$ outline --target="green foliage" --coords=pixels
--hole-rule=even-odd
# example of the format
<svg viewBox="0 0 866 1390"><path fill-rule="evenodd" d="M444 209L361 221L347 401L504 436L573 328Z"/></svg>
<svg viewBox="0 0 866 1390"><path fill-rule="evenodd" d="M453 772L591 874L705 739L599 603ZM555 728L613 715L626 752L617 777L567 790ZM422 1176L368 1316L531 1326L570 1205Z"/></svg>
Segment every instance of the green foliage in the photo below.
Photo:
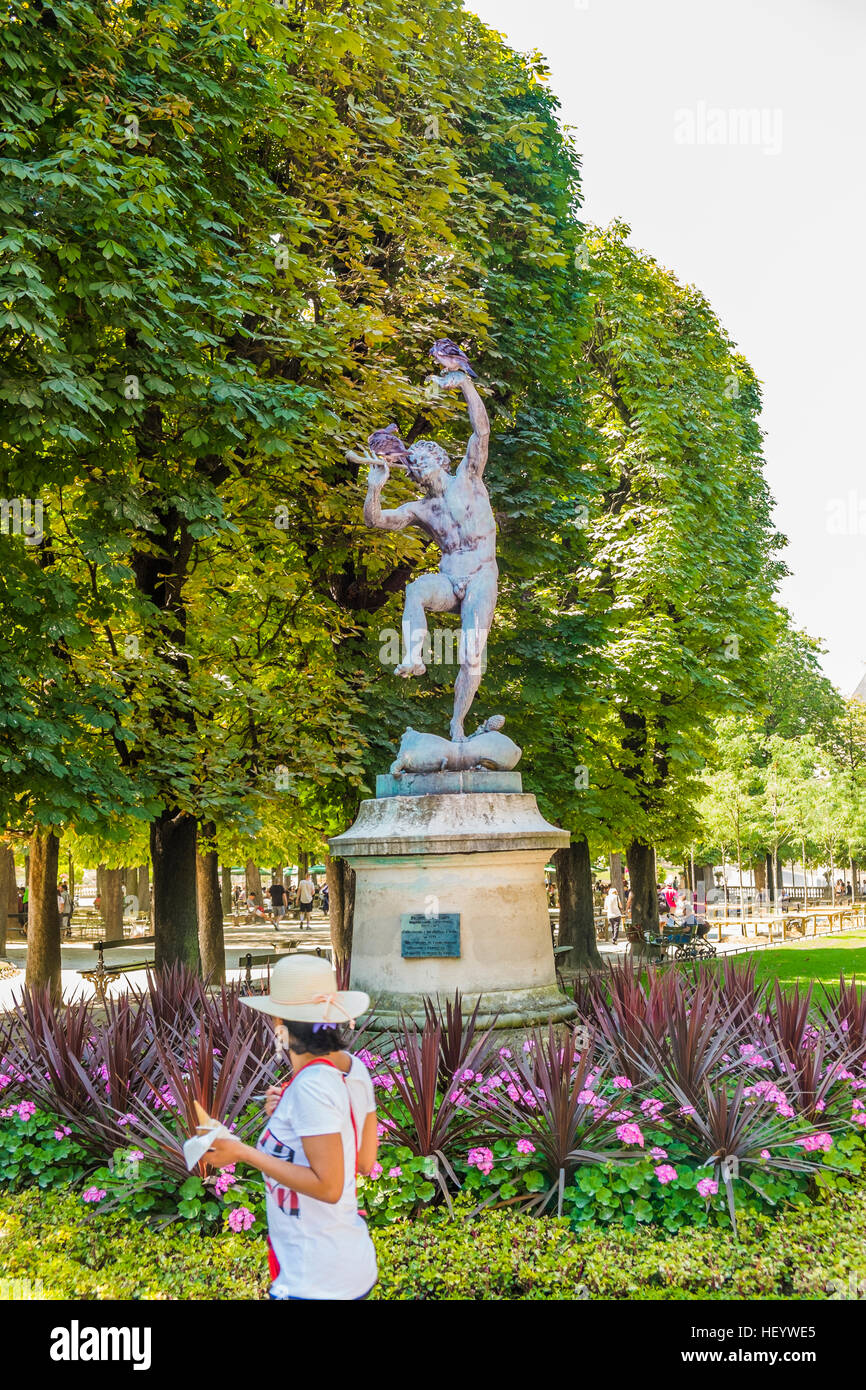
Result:
<svg viewBox="0 0 866 1390"><path fill-rule="evenodd" d="M589 1167L579 1170L571 1187L565 1190L563 1210L575 1228L587 1224L605 1225L614 1222L631 1231L641 1224L652 1223L667 1231L711 1226L732 1229L723 1190L704 1198L697 1189L698 1182L712 1175L713 1165L697 1167L677 1154L677 1146L671 1144L665 1161L675 1168L676 1178L662 1184L654 1172L660 1161L649 1156L638 1163L619 1167ZM807 1205L807 1184L805 1179L788 1175L766 1174L757 1179L754 1185L734 1180L738 1219L743 1211L770 1213L777 1204Z"/></svg>
<svg viewBox="0 0 866 1390"><path fill-rule="evenodd" d="M42 1278L45 1299L247 1299L264 1297L268 1283L265 1240L244 1235L221 1234L208 1239L191 1226L172 1225L161 1230L125 1214L95 1213L82 1206L79 1197L58 1192L44 1195L32 1191L15 1198L0 1195L0 1238L5 1278Z"/></svg>
<svg viewBox="0 0 866 1390"><path fill-rule="evenodd" d="M533 1220L505 1212L470 1215L459 1206L454 1221L441 1212L373 1231L380 1270L374 1299L491 1300L658 1299L855 1298L866 1259L866 1196L835 1194L813 1206L771 1219L751 1213L742 1219L739 1245L725 1230L689 1229L672 1234L645 1227L570 1230L566 1220ZM29 1192L14 1197L0 1196L0 1241L6 1278L42 1278L46 1299L263 1299L268 1283L264 1237L220 1235L208 1239L176 1226L160 1232L126 1217L83 1215L75 1198Z"/></svg>
<svg viewBox="0 0 866 1390"><path fill-rule="evenodd" d="M41 1190L56 1187L65 1188L78 1183L92 1165L85 1150L59 1118L40 1113L27 1117L17 1113L1 1120L2 1142L0 1146L0 1189L14 1191L33 1186Z"/></svg>
<svg viewBox="0 0 866 1390"><path fill-rule="evenodd" d="M595 489L584 529L590 561L574 575L570 599L599 617L603 635L589 701L582 707L568 691L550 733L549 760L588 768L589 788L569 790L565 775L558 784L570 807L568 821L614 848L634 839L648 843L678 843L695 828L696 775L712 750L713 721L719 714L751 708L760 667L779 626L772 594L783 570L774 554L782 541L773 528L762 466L758 383L702 295L627 243L628 227L616 224L586 236L587 306L581 384L587 406Z"/></svg>
<svg viewBox="0 0 866 1390"><path fill-rule="evenodd" d="M271 5L163 0L155 45L151 9L74 0L61 11L29 6L4 30L13 59L0 86L8 126L3 167L6 234L0 252L5 317L0 323L0 398L6 400L0 490L44 501L46 542L29 552L19 537L0 538L13 557L2 582L12 628L0 657L10 717L0 730L10 824L79 822L108 839L119 834L132 806L146 819L165 806L218 823L222 842L233 850L259 832L264 848L338 827L406 719L406 690L389 678L383 693L377 634L414 566L428 563L419 537L372 537L358 528L359 484L343 453L393 414L407 432L434 429L456 450L463 425L451 407L424 394L428 343L443 331L467 340L486 374L503 457L498 504L513 517L508 563L524 578L532 571L525 517L537 513L547 472L567 473L574 312L577 158L559 127L539 60L522 60L453 0ZM38 610L56 611L47 648ZM375 716L363 698L375 686L381 694Z"/></svg>
<svg viewBox="0 0 866 1390"><path fill-rule="evenodd" d="M569 1229L566 1221L548 1218L538 1221L499 1212L449 1221L439 1216L401 1223L375 1235L380 1259L380 1282L375 1297L390 1299L656 1299L849 1298L860 1282L866 1246L866 1201L862 1192L857 1197L839 1197L771 1219L752 1213L743 1218L738 1244L726 1230L685 1228L674 1234L643 1226L630 1232L621 1227Z"/></svg>

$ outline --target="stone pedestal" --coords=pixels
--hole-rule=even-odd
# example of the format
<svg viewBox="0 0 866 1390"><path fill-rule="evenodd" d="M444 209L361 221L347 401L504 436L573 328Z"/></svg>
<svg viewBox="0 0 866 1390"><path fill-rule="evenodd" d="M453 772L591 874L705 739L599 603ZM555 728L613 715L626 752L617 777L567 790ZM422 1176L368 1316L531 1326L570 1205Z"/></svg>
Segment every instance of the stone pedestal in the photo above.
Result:
<svg viewBox="0 0 866 1390"><path fill-rule="evenodd" d="M401 1013L423 1019L423 995L452 997L458 988L471 1009L480 996L479 1022L514 1029L573 1017L577 1010L557 987L543 871L552 851L569 843L569 834L544 821L533 795L522 793L518 774L507 774L516 790L435 790L435 777L418 778L407 794L385 794L394 779L380 779L377 799L364 801L353 827L330 841L331 854L345 857L357 873L350 986L370 993L376 1020L385 1027L397 1022ZM459 913L460 956L403 956L403 920L409 914L430 918ZM483 774L474 774L472 784L484 786Z"/></svg>

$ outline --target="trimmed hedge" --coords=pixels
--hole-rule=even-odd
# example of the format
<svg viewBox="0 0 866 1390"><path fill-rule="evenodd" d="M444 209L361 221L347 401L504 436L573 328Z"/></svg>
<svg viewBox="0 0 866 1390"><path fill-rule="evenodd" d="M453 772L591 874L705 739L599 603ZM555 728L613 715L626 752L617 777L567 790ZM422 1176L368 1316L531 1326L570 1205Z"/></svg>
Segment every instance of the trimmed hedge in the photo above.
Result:
<svg viewBox="0 0 866 1390"><path fill-rule="evenodd" d="M772 1298L817 1299L849 1297L866 1268L866 1194L835 1194L805 1210L790 1211L773 1220L744 1216L738 1245L728 1232L709 1229L665 1233L653 1228L571 1231L565 1221L526 1218L501 1211L453 1221L434 1213L374 1231L381 1278L374 1297L391 1300L755 1299ZM267 1285L265 1241L260 1237L223 1234L205 1238L177 1224L161 1231L123 1216L88 1212L77 1197L31 1191L0 1198L0 1274L7 1279L43 1280L43 1296L50 1299L151 1299L238 1300L263 1298Z"/></svg>

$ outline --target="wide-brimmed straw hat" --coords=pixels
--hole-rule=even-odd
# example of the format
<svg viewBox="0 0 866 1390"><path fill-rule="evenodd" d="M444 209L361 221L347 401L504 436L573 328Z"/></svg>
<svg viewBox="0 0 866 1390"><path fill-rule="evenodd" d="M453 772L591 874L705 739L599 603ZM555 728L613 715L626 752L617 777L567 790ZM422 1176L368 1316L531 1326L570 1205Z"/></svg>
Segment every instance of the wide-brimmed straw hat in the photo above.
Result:
<svg viewBox="0 0 866 1390"><path fill-rule="evenodd" d="M290 1021L354 1025L355 1019L370 1008L370 996L362 991L337 989L335 971L325 958L297 954L278 960L271 974L270 993L266 995L241 998L241 1003L269 1015Z"/></svg>

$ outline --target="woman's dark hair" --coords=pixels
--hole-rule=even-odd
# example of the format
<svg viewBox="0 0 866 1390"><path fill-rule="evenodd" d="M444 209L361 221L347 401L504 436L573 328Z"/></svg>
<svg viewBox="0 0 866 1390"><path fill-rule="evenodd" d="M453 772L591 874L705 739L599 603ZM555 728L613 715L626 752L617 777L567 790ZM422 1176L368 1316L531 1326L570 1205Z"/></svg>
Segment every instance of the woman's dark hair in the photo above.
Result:
<svg viewBox="0 0 866 1390"><path fill-rule="evenodd" d="M347 1026L336 1024L322 1024L285 1019L281 1020L287 1030L292 1051L307 1052L316 1055L324 1055L330 1052L343 1050L347 1047L350 1030Z"/></svg>

